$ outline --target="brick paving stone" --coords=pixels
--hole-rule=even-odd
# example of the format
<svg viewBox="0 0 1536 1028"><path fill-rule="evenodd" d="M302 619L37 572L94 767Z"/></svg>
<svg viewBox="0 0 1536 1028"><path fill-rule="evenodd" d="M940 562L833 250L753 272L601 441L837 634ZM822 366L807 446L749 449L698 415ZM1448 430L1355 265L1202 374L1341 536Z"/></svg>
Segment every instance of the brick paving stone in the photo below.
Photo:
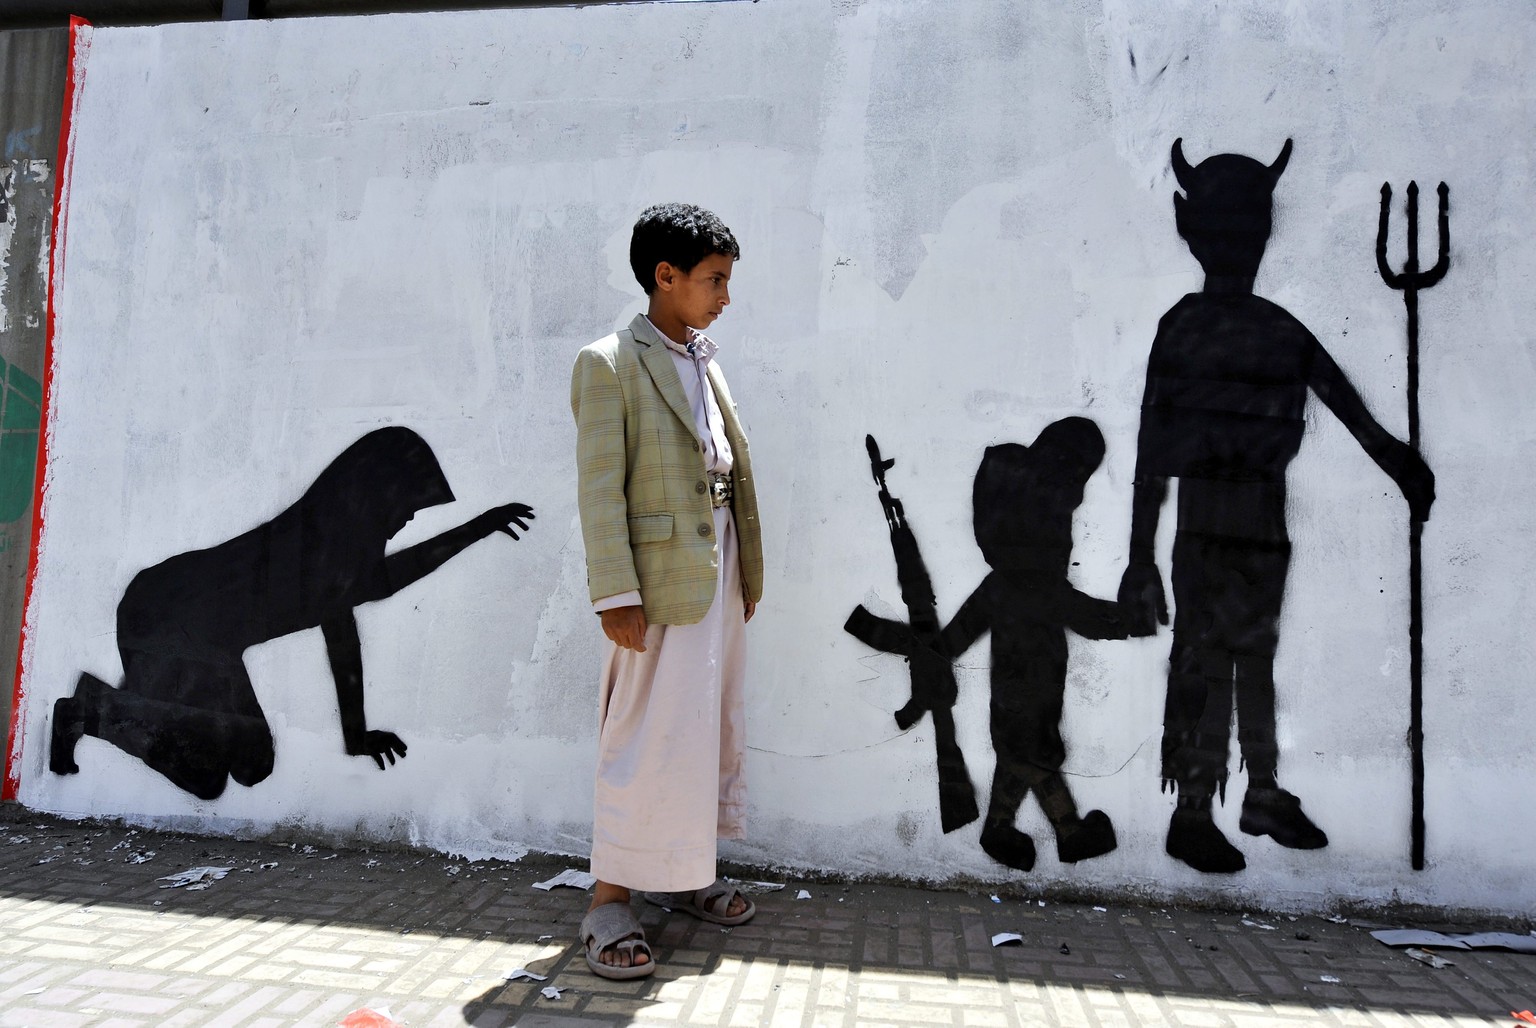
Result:
<svg viewBox="0 0 1536 1028"><path fill-rule="evenodd" d="M1377 943L1362 928L1313 917L1109 905L1107 911L1061 902L846 883L790 882L784 892L758 895L759 918L729 930L644 903L635 907L661 965L652 979L615 983L590 976L573 938L586 898L573 890L533 891L530 884L578 862L563 858L472 862L402 850L373 851L202 838L88 822L67 822L0 806L0 1027L121 1024L175 1028L333 1025L355 1008L387 1009L407 1025L573 1028L629 1024L756 1028L912 1028L927 1024L975 1028L1178 1026L1381 1028L1509 1025L1508 1011L1536 1006L1536 957L1491 952L1455 953L1456 967L1435 971ZM155 879L200 863L235 867L237 872L199 893L160 888ZM517 966L535 970L565 992L557 1002L543 998L540 984L502 980ZM993 948L991 934L1006 930L1024 935L1022 946ZM150 851L149 863L130 863L129 856ZM812 900L791 899L803 884Z"/></svg>

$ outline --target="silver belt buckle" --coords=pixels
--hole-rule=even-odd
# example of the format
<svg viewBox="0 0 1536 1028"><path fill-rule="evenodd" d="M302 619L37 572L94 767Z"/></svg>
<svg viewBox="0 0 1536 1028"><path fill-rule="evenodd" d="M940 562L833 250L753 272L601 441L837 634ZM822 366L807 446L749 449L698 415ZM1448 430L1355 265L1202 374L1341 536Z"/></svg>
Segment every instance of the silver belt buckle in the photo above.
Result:
<svg viewBox="0 0 1536 1028"><path fill-rule="evenodd" d="M724 507L730 503L732 498L732 482L729 474L709 473L711 502L714 508Z"/></svg>

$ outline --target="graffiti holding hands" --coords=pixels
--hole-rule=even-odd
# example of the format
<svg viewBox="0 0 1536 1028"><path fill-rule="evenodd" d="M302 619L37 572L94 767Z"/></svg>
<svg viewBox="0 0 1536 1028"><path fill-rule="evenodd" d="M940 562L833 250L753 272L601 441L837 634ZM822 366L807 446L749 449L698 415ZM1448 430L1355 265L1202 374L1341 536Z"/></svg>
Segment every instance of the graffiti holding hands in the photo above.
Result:
<svg viewBox="0 0 1536 1028"><path fill-rule="evenodd" d="M1123 573L1117 596L1132 637L1143 637L1155 635L1159 625L1166 626L1169 622L1168 606L1160 571L1154 561L1133 559Z"/></svg>

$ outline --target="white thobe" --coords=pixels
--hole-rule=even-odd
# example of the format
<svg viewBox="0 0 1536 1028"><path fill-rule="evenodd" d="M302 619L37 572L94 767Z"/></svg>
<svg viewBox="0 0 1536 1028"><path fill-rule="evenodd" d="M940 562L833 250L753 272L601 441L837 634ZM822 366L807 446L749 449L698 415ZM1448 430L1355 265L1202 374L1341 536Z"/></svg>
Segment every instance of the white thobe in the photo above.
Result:
<svg viewBox="0 0 1536 1028"><path fill-rule="evenodd" d="M719 573L712 605L697 625L648 625L643 654L606 641L599 690L599 729L591 871L601 881L643 891L680 891L701 888L714 881L717 839L743 837L745 808L744 755L744 604L734 519L728 506L713 511ZM717 402L704 369L716 350L714 343L695 331L691 350L668 339L695 420L706 471L729 472L732 457ZM640 603L641 593L632 592L596 601L596 610Z"/></svg>

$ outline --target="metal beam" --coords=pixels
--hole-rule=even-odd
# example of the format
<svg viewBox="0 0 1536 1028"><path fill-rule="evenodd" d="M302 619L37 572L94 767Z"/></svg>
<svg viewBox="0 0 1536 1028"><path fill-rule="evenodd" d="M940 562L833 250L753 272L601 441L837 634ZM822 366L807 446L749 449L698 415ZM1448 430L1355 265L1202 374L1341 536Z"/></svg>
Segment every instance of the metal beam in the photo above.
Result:
<svg viewBox="0 0 1536 1028"><path fill-rule="evenodd" d="M66 27L73 13L99 26L141 25L226 19L267 18L468 10L579 6L607 3L646 2L642 0L0 0L0 30L46 27Z"/></svg>

